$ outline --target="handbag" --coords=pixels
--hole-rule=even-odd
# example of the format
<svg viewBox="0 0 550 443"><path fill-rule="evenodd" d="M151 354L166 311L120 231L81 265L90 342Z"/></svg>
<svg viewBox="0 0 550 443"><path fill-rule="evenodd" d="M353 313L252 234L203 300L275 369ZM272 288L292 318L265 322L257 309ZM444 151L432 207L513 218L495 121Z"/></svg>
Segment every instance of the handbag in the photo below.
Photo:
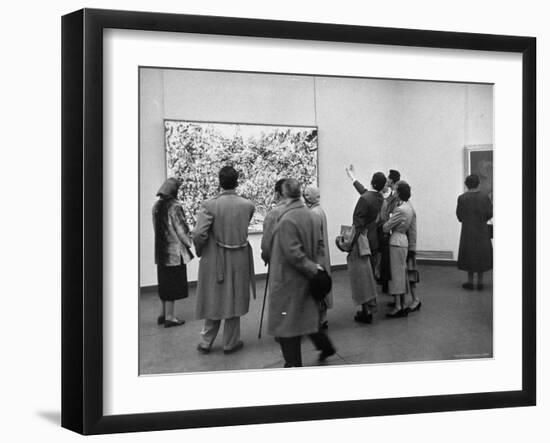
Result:
<svg viewBox="0 0 550 443"><path fill-rule="evenodd" d="M420 281L420 277L416 264L416 258L414 257L408 257L407 260L407 276L409 283L419 283Z"/></svg>
<svg viewBox="0 0 550 443"><path fill-rule="evenodd" d="M340 235L336 237L336 247L343 252L350 252L353 246L353 242L355 235L355 226L353 225L350 226L346 225L341 225L341 231Z"/></svg>

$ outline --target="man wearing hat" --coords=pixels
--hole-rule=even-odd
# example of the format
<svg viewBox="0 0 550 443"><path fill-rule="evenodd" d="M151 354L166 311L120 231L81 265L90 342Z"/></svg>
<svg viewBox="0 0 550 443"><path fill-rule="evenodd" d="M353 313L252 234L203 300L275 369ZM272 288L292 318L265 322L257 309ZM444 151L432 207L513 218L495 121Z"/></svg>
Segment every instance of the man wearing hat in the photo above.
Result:
<svg viewBox="0 0 550 443"><path fill-rule="evenodd" d="M286 367L302 367L301 346L302 335L308 335L320 352L319 361L323 361L336 352L328 336L319 330L319 310L318 303L312 292L312 282L315 291L324 285L318 274L323 271L321 264L324 254L325 247L322 240L320 220L306 207L301 199L301 186L297 180L291 178L285 180L282 187L287 203L278 220L272 244L270 263L268 330L269 334L278 337Z"/></svg>

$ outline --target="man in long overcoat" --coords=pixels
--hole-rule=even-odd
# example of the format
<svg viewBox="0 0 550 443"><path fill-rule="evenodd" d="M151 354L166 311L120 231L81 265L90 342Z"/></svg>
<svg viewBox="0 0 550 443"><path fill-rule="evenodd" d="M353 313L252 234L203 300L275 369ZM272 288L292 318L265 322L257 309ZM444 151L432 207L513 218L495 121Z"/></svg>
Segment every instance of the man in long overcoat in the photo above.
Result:
<svg viewBox="0 0 550 443"><path fill-rule="evenodd" d="M302 367L301 350L301 335L309 335L317 349L321 352L318 360L322 361L335 353L334 347L326 335L319 331L319 307L310 290L310 281L323 268L319 265L324 254L324 246L322 238L320 220L304 204L300 198L301 190L299 182L294 179L286 179L283 185L283 194L288 201L278 220L274 236L270 259L270 279L268 287L269 297L268 333L278 338L285 362L285 367Z"/></svg>
<svg viewBox="0 0 550 443"><path fill-rule="evenodd" d="M254 203L238 195L235 189L238 183L238 173L232 166L224 166L219 173L221 191L219 195L204 202L198 216L193 238L197 254L200 258L197 291L196 317L205 320L198 349L200 353L208 353L218 333L222 318L224 322L223 345L224 353L228 354L237 351L243 347L243 343L240 339L240 317L248 312L251 287L255 296L253 260L251 247L248 242L248 226L254 212Z"/></svg>

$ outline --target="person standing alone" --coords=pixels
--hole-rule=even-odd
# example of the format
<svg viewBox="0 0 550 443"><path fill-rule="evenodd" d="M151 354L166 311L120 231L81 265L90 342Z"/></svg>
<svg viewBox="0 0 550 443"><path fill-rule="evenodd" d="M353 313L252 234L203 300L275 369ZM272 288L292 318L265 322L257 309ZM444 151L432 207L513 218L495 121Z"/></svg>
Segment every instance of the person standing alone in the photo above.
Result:
<svg viewBox="0 0 550 443"><path fill-rule="evenodd" d="M459 247L458 262L458 268L467 272L468 281L461 286L465 289L474 290L474 273L477 273L478 280L475 289L483 290L483 273L492 269L493 265L492 245L488 222L493 217L492 204L489 195L479 190L480 178L476 175L470 175L465 179L465 184L468 190L458 197L456 212L458 220L462 225Z"/></svg>

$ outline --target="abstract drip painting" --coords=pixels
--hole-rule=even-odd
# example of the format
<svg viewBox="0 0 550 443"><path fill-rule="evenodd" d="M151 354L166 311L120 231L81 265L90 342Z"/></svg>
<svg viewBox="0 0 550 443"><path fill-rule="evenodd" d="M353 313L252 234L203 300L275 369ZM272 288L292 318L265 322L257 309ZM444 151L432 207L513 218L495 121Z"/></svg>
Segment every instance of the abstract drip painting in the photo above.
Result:
<svg viewBox="0 0 550 443"><path fill-rule="evenodd" d="M222 166L231 165L239 171L239 183L237 193L253 201L257 207L249 228L251 233L261 232L263 221L267 212L271 209L273 202L273 191L275 183L279 178L292 177L297 178L303 186L317 183L318 166L317 161L318 140L316 127L197 122L174 120L164 120L167 170L167 177L176 177L182 181L178 196L183 206L190 228L194 227L197 213L203 201L214 196L219 192L218 183L218 171Z"/></svg>

